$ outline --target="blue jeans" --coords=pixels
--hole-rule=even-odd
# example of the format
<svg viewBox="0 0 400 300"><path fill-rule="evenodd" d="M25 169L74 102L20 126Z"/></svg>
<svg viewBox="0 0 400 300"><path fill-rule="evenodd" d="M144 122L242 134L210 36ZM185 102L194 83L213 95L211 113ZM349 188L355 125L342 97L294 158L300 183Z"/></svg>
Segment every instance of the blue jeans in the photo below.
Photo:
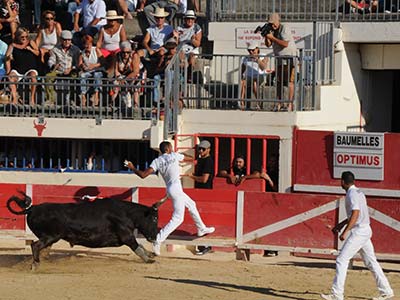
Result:
<svg viewBox="0 0 400 300"><path fill-rule="evenodd" d="M81 79L80 80L81 87L80 85L81 93L81 94L85 94L87 93L89 88L88 89L87 83L88 81L92 83L94 83L94 91L97 92L101 90L101 78L103 77L103 73L100 71L94 71L90 72L82 72L80 75ZM94 80L87 80L90 78L94 78Z"/></svg>

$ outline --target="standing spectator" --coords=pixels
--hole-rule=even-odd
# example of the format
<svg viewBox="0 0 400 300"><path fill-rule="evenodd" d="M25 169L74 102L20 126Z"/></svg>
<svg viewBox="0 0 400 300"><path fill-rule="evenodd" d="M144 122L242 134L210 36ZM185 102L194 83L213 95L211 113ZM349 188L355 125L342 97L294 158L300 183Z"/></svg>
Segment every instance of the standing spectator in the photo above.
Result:
<svg viewBox="0 0 400 300"><path fill-rule="evenodd" d="M191 80L193 67L195 63L196 56L200 54L199 49L201 44L202 36L202 30L200 26L196 22L196 16L194 10L187 10L184 16L184 23L176 28L179 35L179 42L182 46L182 49L188 57L188 75Z"/></svg>
<svg viewBox="0 0 400 300"><path fill-rule="evenodd" d="M260 50L257 41L253 41L249 43L247 48L249 55L243 58L241 64L241 100L240 107L243 111L246 107L245 99L251 99L251 92L253 91L255 98L258 99L258 89L264 78L263 77L269 61L268 57L264 55L260 55ZM262 103L257 102L257 106L256 109L259 110L262 108Z"/></svg>
<svg viewBox="0 0 400 300"><path fill-rule="evenodd" d="M214 161L210 154L211 146L210 142L206 140L202 140L198 146L199 155L196 166L194 174L188 176L193 179L195 183L195 188L202 189L213 189L214 167ZM212 250L212 246L198 246L198 251L195 253L198 255L204 255Z"/></svg>
<svg viewBox="0 0 400 300"><path fill-rule="evenodd" d="M40 0L33 0L34 8L34 28L38 30L41 22L41 9L42 1Z"/></svg>
<svg viewBox="0 0 400 300"><path fill-rule="evenodd" d="M55 12L47 10L43 12L42 19L41 27L37 34L35 41L39 48L41 56L41 61L46 64L49 56L49 51L57 45L59 36L61 35L62 28L59 22L55 21Z"/></svg>
<svg viewBox="0 0 400 300"><path fill-rule="evenodd" d="M5 76L7 74L5 65L6 59L6 54L8 47L8 46L4 41L0 40L0 80L2 80ZM0 94L1 96L1 91ZM3 91L4 93L4 90Z"/></svg>
<svg viewBox="0 0 400 300"><path fill-rule="evenodd" d="M83 0L78 7L75 12L74 17L74 32L80 32L79 23L80 14L82 14L83 22L83 32L81 32L82 37L85 34L89 34L93 36L99 31L102 26L106 25L106 3L102 0Z"/></svg>
<svg viewBox="0 0 400 300"><path fill-rule="evenodd" d="M111 10L106 13L107 24L100 29L99 35L97 43L97 48L102 52L103 56L107 61L106 63L107 65L106 67L109 74L115 63L116 54L120 51L120 43L127 40L125 26L119 22L123 19L123 16L119 16L115 10Z"/></svg>
<svg viewBox="0 0 400 300"><path fill-rule="evenodd" d="M81 71L80 73L81 105L86 107L86 98L88 90L87 84L88 78L94 78L94 92L92 96L91 101L93 106L98 106L99 102L99 93L101 90L101 80L103 76L103 69L101 64L102 54L100 50L93 45L93 38L89 35L85 35L83 39L84 48L81 52L78 65Z"/></svg>
<svg viewBox="0 0 400 300"><path fill-rule="evenodd" d="M35 42L35 41L29 39L29 31L25 28L19 27L15 33L15 38L13 43L8 48L6 54L6 71L9 77L10 82L14 83L18 82L25 77L28 77L32 83L30 86L30 104L35 106L36 92L36 86L38 71L39 50ZM17 93L17 88L16 84L10 84L12 103L17 104L20 97Z"/></svg>
<svg viewBox="0 0 400 300"><path fill-rule="evenodd" d="M160 143L160 148L161 156L153 160L149 168L143 171L136 169L132 163L133 162L126 162L126 166L141 178L145 178L151 174L158 171L160 173L166 184L167 196L172 199L174 210L170 221L160 231L157 236L156 242L153 245L154 254L160 256L160 246L175 229L183 222L184 218L185 207L187 207L191 216L194 221L198 231L197 234L199 237L215 232L215 227L208 227L204 224L196 207L196 204L183 190L179 175L180 173L179 162L184 159L184 154L173 152L172 146L170 142L165 141Z"/></svg>
<svg viewBox="0 0 400 300"><path fill-rule="evenodd" d="M156 13L152 13L156 21L156 25L153 25L148 28L143 40L143 45L144 49L139 50L138 54L139 53L141 57L152 57L164 55L165 51L163 47L164 43L171 37L172 37L174 33L173 27L165 23L165 17L169 15L169 13L165 12L164 8L157 8L155 12Z"/></svg>
<svg viewBox="0 0 400 300"><path fill-rule="evenodd" d="M288 86L289 90L289 106L284 105L284 109L291 111L293 108L294 86L295 70L294 63L294 59L297 54L296 46L292 35L288 26L280 23L280 16L276 13L272 13L269 17L268 22L273 26L273 31L269 33L265 36L265 46L273 48L273 52L276 57L277 65L276 69L277 83L277 98L282 101L283 91L283 85ZM279 101L277 108L277 110L281 110L281 104Z"/></svg>
<svg viewBox="0 0 400 300"><path fill-rule="evenodd" d="M19 16L19 4L17 1L13 0L2 0L0 6L0 31L10 31L11 35L11 37L14 41L16 31L20 23Z"/></svg>
<svg viewBox="0 0 400 300"><path fill-rule="evenodd" d="M51 105L55 104L55 98L54 81L57 76L65 77L69 77L76 76L78 68L78 63L80 51L79 48L72 44L72 33L67 30L63 30L60 37L61 39L61 44L58 45L51 50L50 51L50 56L48 61L48 65L51 71L46 75L46 83L47 83L45 88L47 104ZM70 103L69 102L70 91L67 85L68 89L66 95L66 103ZM63 86L62 82L59 83Z"/></svg>
<svg viewBox="0 0 400 300"><path fill-rule="evenodd" d="M390 299L394 297L393 291L376 258L373 245L371 241L372 231L370 225L370 220L366 198L363 192L355 186L355 178L352 172L347 171L342 173L341 178L341 186L346 192L345 204L347 215L347 219L341 222L331 230L336 234L345 226L344 231L339 235L340 240L345 241L339 255L336 260L336 275L332 285L331 294L321 294L322 298L328 300L343 300L344 289L347 270L349 261L359 252L365 264L370 270L374 276L380 295L373 300L381 300Z"/></svg>

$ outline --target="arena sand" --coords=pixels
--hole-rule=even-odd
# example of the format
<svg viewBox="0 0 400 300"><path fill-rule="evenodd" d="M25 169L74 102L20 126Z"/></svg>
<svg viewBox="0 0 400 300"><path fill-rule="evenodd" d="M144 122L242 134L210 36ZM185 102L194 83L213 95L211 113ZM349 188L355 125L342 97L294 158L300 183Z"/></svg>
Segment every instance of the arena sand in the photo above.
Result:
<svg viewBox="0 0 400 300"><path fill-rule="evenodd" d="M308 299L319 299L320 292L328 292L334 275L334 260L329 260L301 258L292 256L287 253L281 253L276 257L263 257L258 254L252 254L250 262L236 261L234 253L217 252L198 257L184 247L167 253L164 248L154 264L145 264L126 247L90 250L80 247L68 248L67 244L60 242L53 246L48 259L43 259L39 270L35 272L30 271L31 258L30 249L20 249L15 245L7 244L0 239L0 300L65 300L92 300L96 299L113 300L137 299L166 300L211 299L215 300ZM346 299L370 299L377 294L375 284L371 273L363 267L362 262L355 262L354 269L349 271L346 286ZM382 265L396 294L400 296L400 264L386 262Z"/></svg>

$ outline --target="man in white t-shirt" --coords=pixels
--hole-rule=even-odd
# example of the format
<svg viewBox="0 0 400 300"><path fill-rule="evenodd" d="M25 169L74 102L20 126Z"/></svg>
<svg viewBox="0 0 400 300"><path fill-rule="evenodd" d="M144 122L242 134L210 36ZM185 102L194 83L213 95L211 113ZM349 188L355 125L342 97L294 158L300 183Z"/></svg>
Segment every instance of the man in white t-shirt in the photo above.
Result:
<svg viewBox="0 0 400 300"><path fill-rule="evenodd" d="M162 155L152 161L150 167L143 171L136 169L132 163L133 162L126 162L126 166L141 178L145 178L151 174L158 171L161 175L166 185L167 196L172 199L174 210L171 219L160 231L157 236L157 238L153 245L153 250L155 255L159 256L161 243L165 241L170 234L184 221L184 217L185 207L187 207L190 214L194 221L198 231L197 234L200 237L214 232L215 228L205 226L196 207L196 203L185 193L184 193L180 179L180 171L179 162L184 159L184 154L173 152L172 146L170 142L165 141L160 143L159 149Z"/></svg>
<svg viewBox="0 0 400 300"><path fill-rule="evenodd" d="M328 300L344 300L344 288L348 265L350 260L359 252L365 264L373 274L380 294L380 296L372 299L377 300L381 300L390 299L394 297L393 291L376 258L373 245L371 241L372 231L370 225L370 220L365 194L357 188L354 183L355 179L352 172L347 171L342 173L341 180L341 186L346 192L345 205L348 218L337 225L331 230L336 234L346 225L344 230L340 235L340 240L345 241L339 255L336 260L336 273L331 290L331 294L321 294L321 298Z"/></svg>

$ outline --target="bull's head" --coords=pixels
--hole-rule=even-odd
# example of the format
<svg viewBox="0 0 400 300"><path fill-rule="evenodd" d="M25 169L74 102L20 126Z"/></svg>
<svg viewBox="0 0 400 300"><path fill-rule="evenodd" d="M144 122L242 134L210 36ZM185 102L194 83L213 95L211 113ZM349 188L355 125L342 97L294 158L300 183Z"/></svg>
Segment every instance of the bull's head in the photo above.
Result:
<svg viewBox="0 0 400 300"><path fill-rule="evenodd" d="M42 124L40 123L38 124L35 119L33 122L34 126L34 127L37 131L38 136L41 137L44 129L46 128L47 122L48 121L44 121L44 123Z"/></svg>
<svg viewBox="0 0 400 300"><path fill-rule="evenodd" d="M169 198L166 196L159 201L155 203L150 207L148 207L148 209L145 214L145 219L146 221L140 226L139 230L145 237L149 242L153 242L157 240L156 239L158 232L158 208Z"/></svg>

